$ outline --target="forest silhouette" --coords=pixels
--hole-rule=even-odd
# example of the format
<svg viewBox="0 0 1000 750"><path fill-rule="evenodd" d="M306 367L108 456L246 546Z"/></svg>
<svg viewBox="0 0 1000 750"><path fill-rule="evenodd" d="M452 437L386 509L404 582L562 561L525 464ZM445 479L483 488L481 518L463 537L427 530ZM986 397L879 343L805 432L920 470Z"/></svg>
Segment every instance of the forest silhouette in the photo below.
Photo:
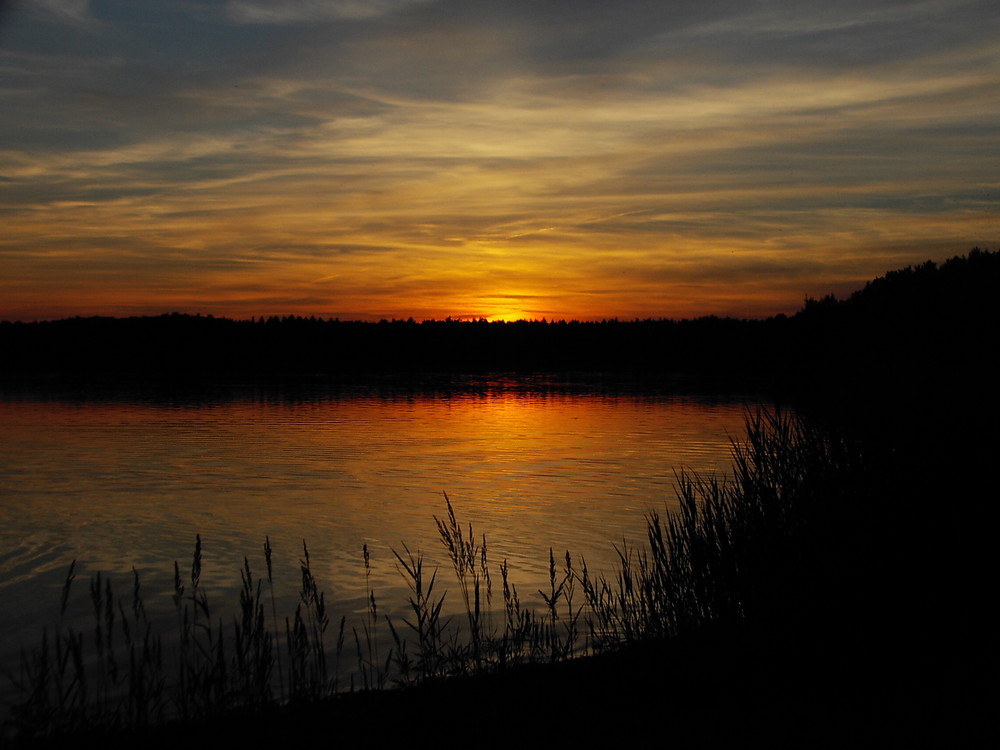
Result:
<svg viewBox="0 0 1000 750"><path fill-rule="evenodd" d="M978 366L989 345L987 333L997 326L996 292L1000 278L1000 254L976 249L938 265L932 262L887 273L845 299L808 297L799 313L760 320L721 318L580 321L390 320L367 322L287 316L238 320L180 313L132 318L80 317L47 322L0 322L0 377L6 380L103 381L130 380L177 382L221 379L339 378L375 375L465 374L491 372L622 373L687 377L689 385L807 390L816 385L847 387L893 374L947 380L955 369Z"/></svg>

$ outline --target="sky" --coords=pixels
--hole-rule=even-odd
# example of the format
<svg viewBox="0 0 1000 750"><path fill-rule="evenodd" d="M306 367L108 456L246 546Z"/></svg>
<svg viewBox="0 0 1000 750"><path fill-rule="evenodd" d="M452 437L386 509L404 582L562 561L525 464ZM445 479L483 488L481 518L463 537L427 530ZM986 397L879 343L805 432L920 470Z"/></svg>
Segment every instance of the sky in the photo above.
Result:
<svg viewBox="0 0 1000 750"><path fill-rule="evenodd" d="M995 0L812 0L41 0L0 3L0 320L44 320L79 315L147 315L178 311L239 318L289 314L349 319L475 317L494 319L682 318L713 314L755 318L796 311L806 296L845 295L887 270L1000 246L1000 9Z"/></svg>

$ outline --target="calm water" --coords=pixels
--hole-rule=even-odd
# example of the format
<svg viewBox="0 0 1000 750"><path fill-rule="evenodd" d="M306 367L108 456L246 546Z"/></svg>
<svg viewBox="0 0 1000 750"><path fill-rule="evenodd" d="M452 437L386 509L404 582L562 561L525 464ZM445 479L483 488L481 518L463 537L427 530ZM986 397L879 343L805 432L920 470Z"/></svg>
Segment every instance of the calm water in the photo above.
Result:
<svg viewBox="0 0 1000 750"><path fill-rule="evenodd" d="M80 578L100 569L111 576L125 594L133 566L139 572L150 608L168 610L174 559L189 570L196 532L202 534L206 583L215 606L234 604L244 555L263 574L262 542L270 535L279 580L288 583L284 601L293 609L302 539L307 540L316 574L335 613L364 612L363 544L371 548L374 589L386 614L401 613L406 600L402 581L394 567L391 549L421 549L431 563L446 564L433 519L446 511L442 492L450 496L460 520L486 534L494 566L506 557L524 602L533 602L547 575L548 549L585 556L591 569L611 572L616 555L612 544L643 539L645 513L674 503L674 470L719 471L728 467L730 438L739 438L747 401L537 391L486 386L474 389L422 394L268 394L252 390L224 399L156 401L134 399L40 400L25 396L0 398L0 624L5 665L20 643L34 644L41 624L53 621L58 611L59 589L69 563L76 558ZM76 595L86 600L86 582L78 580Z"/></svg>

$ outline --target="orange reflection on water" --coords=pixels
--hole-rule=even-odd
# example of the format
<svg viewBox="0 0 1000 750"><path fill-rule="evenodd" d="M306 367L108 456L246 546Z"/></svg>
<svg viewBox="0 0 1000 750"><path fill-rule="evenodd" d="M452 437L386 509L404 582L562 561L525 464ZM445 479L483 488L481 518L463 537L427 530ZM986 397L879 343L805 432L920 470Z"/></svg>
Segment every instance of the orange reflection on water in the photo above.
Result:
<svg viewBox="0 0 1000 750"><path fill-rule="evenodd" d="M373 565L372 582L389 612L405 604L404 584L394 566L392 549L422 549L430 566L443 566L442 583L447 586L448 564L433 518L445 514L444 492L451 498L460 521L487 535L492 565L508 559L514 581L523 592L534 592L546 582L549 548L585 557L592 571L611 570L617 557L612 544L644 538L644 513L673 502L674 471L683 468L705 472L727 467L730 438L742 433L743 402L519 389L508 383L480 383L474 388L434 393L272 394L250 392L231 398L180 401L96 400L74 402L0 399L0 537L9 553L0 563L0 589L13 604L51 608L69 560L77 559L81 575L97 569L126 577L135 565L150 588L169 590L173 560L189 561L196 533L204 543L206 585L216 598L235 601L244 555L260 570L262 540L268 535L275 551L276 574L293 592L304 538L309 544L315 569L332 606L355 607L365 597L361 545L370 547Z"/></svg>

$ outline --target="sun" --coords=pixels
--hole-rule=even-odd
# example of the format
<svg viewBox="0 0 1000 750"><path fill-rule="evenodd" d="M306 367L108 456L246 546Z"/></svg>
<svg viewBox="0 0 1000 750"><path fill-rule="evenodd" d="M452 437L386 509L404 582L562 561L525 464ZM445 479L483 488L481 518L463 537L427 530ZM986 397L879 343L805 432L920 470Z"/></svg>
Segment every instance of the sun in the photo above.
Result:
<svg viewBox="0 0 1000 750"><path fill-rule="evenodd" d="M507 323L526 320L531 320L534 318L529 314L522 311L512 311L514 312L504 311L506 312L492 314L485 316L490 322L505 322Z"/></svg>

